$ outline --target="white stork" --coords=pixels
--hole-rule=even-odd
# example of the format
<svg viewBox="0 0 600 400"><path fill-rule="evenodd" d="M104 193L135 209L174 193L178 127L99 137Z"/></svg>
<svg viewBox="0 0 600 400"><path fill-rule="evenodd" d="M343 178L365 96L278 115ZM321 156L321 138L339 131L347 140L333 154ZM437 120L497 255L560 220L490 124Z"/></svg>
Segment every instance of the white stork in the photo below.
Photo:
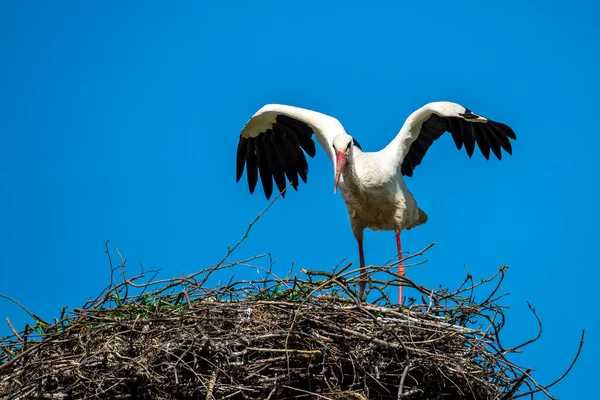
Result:
<svg viewBox="0 0 600 400"><path fill-rule="evenodd" d="M411 177L415 168L420 164L428 149L445 131L450 132L458 150L464 146L468 156L472 156L476 142L485 159L489 159L490 149L499 160L502 156L501 149L512 155L511 139L517 139L510 126L483 117L458 104L450 102L432 102L413 112L407 119L396 137L382 150L375 152L365 152L354 138L347 134L340 122L333 117L311 110L285 105L267 104L255 113L241 131L237 151L236 182L240 180L246 164L249 190L253 194L260 174L265 195L269 200L273 189L273 179L283 197L287 179L297 191L299 176L306 184L309 166L303 152L313 158L317 152L312 138L313 132L334 165L334 194L338 187L346 204L353 233L357 241L360 260L360 287L359 298L363 297L366 279L363 246L363 231L367 228L374 230L395 230L399 261L403 260L399 233L404 229L408 230L426 222L428 217L417 205L416 200L406 186L403 176ZM398 276L404 276L404 266L399 262ZM403 300L401 284L398 292L400 305Z"/></svg>

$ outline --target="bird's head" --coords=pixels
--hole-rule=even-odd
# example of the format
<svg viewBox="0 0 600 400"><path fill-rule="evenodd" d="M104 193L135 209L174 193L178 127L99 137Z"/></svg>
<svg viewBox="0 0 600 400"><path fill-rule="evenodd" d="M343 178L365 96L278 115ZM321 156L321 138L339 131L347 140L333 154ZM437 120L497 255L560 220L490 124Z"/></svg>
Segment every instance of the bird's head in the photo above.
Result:
<svg viewBox="0 0 600 400"><path fill-rule="evenodd" d="M334 193L336 192L340 177L347 165L349 158L351 161L352 157L353 145L354 141L353 137L347 134L343 133L335 137L333 141L333 147L335 155L335 166L334 189Z"/></svg>

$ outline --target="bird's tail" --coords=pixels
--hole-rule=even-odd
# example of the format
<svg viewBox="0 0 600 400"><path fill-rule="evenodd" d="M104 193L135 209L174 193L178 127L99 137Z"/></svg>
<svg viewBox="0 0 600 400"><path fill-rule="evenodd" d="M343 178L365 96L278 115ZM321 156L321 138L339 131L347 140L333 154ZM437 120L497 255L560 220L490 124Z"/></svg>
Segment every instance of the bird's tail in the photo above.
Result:
<svg viewBox="0 0 600 400"><path fill-rule="evenodd" d="M427 222L428 218L427 214L422 210L419 208L418 212L419 212L418 216L417 225L419 225L423 224Z"/></svg>
<svg viewBox="0 0 600 400"><path fill-rule="evenodd" d="M418 216L416 221L412 219L412 224L405 226L404 229L409 230L413 228L423 224L428 220L428 216L426 215L424 211L419 208L418 211Z"/></svg>

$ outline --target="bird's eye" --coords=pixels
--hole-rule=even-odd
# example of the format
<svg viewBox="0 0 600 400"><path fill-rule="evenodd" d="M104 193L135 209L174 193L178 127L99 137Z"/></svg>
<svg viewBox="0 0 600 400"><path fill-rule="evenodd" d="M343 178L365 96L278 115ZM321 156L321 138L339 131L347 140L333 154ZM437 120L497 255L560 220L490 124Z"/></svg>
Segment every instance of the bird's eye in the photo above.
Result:
<svg viewBox="0 0 600 400"><path fill-rule="evenodd" d="M352 142L350 142L347 146L346 150L349 150L352 144Z"/></svg>

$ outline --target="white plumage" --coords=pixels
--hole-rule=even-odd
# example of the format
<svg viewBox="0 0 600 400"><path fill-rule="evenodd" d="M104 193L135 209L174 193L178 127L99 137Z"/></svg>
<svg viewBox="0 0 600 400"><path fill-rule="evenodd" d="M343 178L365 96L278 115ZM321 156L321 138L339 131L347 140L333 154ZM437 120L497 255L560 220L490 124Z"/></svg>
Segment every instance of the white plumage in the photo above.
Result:
<svg viewBox="0 0 600 400"><path fill-rule="evenodd" d="M502 149L511 155L512 148L509 138L515 140L516 136L510 127L473 113L459 104L450 102L432 102L413 112L406 120L396 137L382 150L375 152L364 152L356 140L346 133L339 120L325 114L293 106L274 104L265 105L251 118L241 132L237 152L236 178L239 182L246 165L250 194L255 190L259 174L267 199L272 195L273 180L281 193L287 185L286 178L297 191L299 177L306 183L308 172L308 164L303 152L314 158L316 150L312 137L313 133L333 163L334 181L334 193L338 186L347 207L351 226L358 243L361 268L360 298L365 290L364 259L362 243L364 229L396 231L399 259L402 258L400 231L426 223L427 215L418 208L416 200L406 186L403 176L412 176L414 170L421 162L431 144L445 132L450 132L458 149L464 147L471 158L476 144L487 160L491 150L499 160L502 156ZM402 285L399 289L399 302L402 303ZM404 275L404 269L402 265L398 275Z"/></svg>

